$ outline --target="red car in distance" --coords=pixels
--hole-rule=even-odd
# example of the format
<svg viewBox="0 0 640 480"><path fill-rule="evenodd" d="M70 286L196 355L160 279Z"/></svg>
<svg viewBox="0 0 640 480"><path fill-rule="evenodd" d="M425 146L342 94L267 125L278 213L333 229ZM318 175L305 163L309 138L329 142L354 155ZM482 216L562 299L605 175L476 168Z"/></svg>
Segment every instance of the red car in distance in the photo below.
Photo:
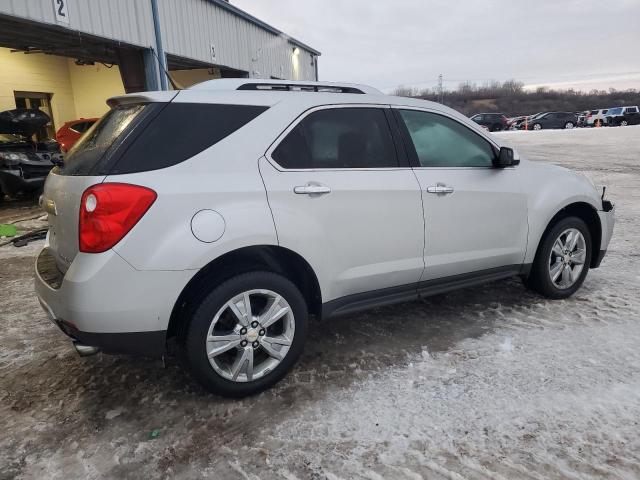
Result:
<svg viewBox="0 0 640 480"><path fill-rule="evenodd" d="M60 145L61 150L65 153L69 151L81 136L100 119L96 118L82 118L80 119L67 122L57 131L56 139Z"/></svg>

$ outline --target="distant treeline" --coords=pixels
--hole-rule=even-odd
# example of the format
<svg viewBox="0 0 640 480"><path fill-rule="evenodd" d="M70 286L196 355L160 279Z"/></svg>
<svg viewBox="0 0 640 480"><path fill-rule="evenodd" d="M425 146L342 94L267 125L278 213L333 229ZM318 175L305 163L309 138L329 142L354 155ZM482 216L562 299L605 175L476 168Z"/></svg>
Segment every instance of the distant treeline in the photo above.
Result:
<svg viewBox="0 0 640 480"><path fill-rule="evenodd" d="M555 90L544 87L540 87L534 90L525 90L523 83L513 80L509 80L502 83L495 81L479 85L468 82L462 84L455 90L445 90L441 93L436 89L420 89L400 87L393 92L394 95L419 98L442 103L459 111L469 116L477 113L490 112L499 112L509 116L527 115L547 111L565 111L574 112L628 105L640 105L640 92L635 89L619 91L612 88L607 91L603 90L592 90L588 92L576 91L572 89L566 90Z"/></svg>

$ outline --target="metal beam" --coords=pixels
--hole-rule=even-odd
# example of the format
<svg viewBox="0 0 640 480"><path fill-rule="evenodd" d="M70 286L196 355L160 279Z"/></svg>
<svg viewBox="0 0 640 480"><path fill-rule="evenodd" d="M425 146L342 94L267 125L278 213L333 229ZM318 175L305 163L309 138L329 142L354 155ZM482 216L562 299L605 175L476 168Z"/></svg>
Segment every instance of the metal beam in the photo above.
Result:
<svg viewBox="0 0 640 480"><path fill-rule="evenodd" d="M160 74L160 85L162 90L168 90L167 71L167 62L163 44L159 17L159 13L157 0L151 0L152 12L155 33L156 45L156 52L158 59Z"/></svg>

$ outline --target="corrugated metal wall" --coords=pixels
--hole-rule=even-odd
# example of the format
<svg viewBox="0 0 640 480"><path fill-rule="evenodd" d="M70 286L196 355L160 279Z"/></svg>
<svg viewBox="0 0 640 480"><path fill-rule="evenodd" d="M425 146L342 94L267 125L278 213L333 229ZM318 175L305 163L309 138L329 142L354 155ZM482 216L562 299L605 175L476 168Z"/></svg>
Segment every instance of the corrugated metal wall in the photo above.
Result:
<svg viewBox="0 0 640 480"><path fill-rule="evenodd" d="M294 54L295 45L285 37L269 31L234 13L208 0L158 0L163 40L166 53L248 72L250 77L315 80L315 70L312 53L301 47ZM150 0L66 0L69 16L69 25L59 24L71 29L106 38L144 47L154 46L155 40ZM0 0L0 13L56 25L53 0ZM212 57L212 45L215 50L215 58Z"/></svg>
<svg viewBox="0 0 640 480"><path fill-rule="evenodd" d="M268 31L207 0L159 0L159 6L164 45L167 53L218 64L245 71L252 77L268 78L272 76L285 79L315 80L315 67L311 64L312 58L311 53L302 48L298 49L299 54L293 55L294 46L287 38ZM212 60L211 51L212 44L215 49L216 57Z"/></svg>
<svg viewBox="0 0 640 480"><path fill-rule="evenodd" d="M0 13L51 24L56 24L90 34L135 45L147 47L152 45L155 41L150 0L65 0L69 16L69 25L57 23L54 14L54 2L50 0L0 0Z"/></svg>

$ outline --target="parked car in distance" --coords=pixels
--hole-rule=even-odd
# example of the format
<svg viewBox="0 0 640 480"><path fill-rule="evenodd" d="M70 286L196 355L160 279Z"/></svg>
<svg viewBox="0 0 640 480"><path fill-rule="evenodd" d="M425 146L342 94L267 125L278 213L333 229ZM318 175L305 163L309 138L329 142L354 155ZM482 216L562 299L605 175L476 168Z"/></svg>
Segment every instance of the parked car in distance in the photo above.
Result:
<svg viewBox="0 0 640 480"><path fill-rule="evenodd" d="M497 131L501 131L507 129L508 125L508 118L504 114L500 113L480 113L482 114L477 114L471 117L471 120L482 126L486 127L486 129L492 132Z"/></svg>
<svg viewBox="0 0 640 480"><path fill-rule="evenodd" d="M531 120L543 114L543 112L531 115L519 117L516 121L512 123L511 129L516 130L525 129L531 129L532 123L531 125Z"/></svg>
<svg viewBox="0 0 640 480"><path fill-rule="evenodd" d="M57 131L56 137L61 149L65 153L69 151L85 132L91 128L99 119L97 118L82 118L80 119L67 122Z"/></svg>
<svg viewBox="0 0 640 480"><path fill-rule="evenodd" d="M551 299L567 298L579 289L590 268L598 267L607 249L614 225L614 208L585 176L551 164L527 161L463 115L443 105L422 100L389 96L362 85L246 79L225 79L205 82L185 90L129 94L109 100L111 109L48 176L42 200L51 230L35 265L35 289L42 307L82 355L104 352L161 356L168 338L175 337L195 378L215 394L236 397L254 394L276 383L291 369L304 348L309 321L339 315L520 275L528 287Z"/></svg>
<svg viewBox="0 0 640 480"><path fill-rule="evenodd" d="M511 130L518 129L517 126L519 122L523 121L525 117L523 116L518 116L514 117L508 118L507 127L507 129Z"/></svg>
<svg viewBox="0 0 640 480"><path fill-rule="evenodd" d="M607 116L607 122L612 126L620 126L635 125L640 123L640 114L638 106L628 106L626 107L618 107L610 109Z"/></svg>
<svg viewBox="0 0 640 480"><path fill-rule="evenodd" d="M590 127L599 126L607 126L607 115L608 109L600 109L598 110L592 110L587 114L586 121L586 126L592 126Z"/></svg>
<svg viewBox="0 0 640 480"><path fill-rule="evenodd" d="M592 112L588 110L586 111L580 112L577 116L577 126L580 127L586 127L587 125L587 118L590 114Z"/></svg>
<svg viewBox="0 0 640 480"><path fill-rule="evenodd" d="M0 201L7 195L14 196L18 194L34 192L42 188L49 172L56 162L61 162L62 156L57 142L53 141L34 142L31 138L34 132L39 130L50 121L49 117L43 112L39 110L17 109L0 112Z"/></svg>
<svg viewBox="0 0 640 480"><path fill-rule="evenodd" d="M578 121L575 114L571 112L548 112L539 114L528 121L528 128L532 130L553 129L571 129L575 127Z"/></svg>

